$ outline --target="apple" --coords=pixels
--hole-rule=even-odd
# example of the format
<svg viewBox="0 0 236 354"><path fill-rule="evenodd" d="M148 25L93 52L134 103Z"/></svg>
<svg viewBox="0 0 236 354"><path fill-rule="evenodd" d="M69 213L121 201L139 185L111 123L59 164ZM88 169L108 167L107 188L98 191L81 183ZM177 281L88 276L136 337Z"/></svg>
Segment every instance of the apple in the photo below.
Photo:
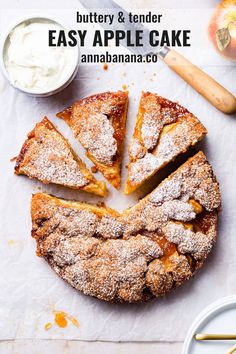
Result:
<svg viewBox="0 0 236 354"><path fill-rule="evenodd" d="M236 0L223 0L217 7L210 21L208 29L209 36L211 41L216 49L224 56L229 59L236 61Z"/></svg>

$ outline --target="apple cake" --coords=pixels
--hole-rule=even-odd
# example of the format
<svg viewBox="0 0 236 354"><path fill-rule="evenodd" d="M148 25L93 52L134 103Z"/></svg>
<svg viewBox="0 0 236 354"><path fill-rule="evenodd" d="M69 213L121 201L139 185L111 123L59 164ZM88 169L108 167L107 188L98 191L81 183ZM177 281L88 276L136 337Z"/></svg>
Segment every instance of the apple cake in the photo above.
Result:
<svg viewBox="0 0 236 354"><path fill-rule="evenodd" d="M57 184L74 189L89 192L101 196L105 196L106 192L106 186L104 182L97 181L86 167L85 165L72 149L67 141L59 132L46 116L42 121L36 124L35 128L28 134L28 137L24 143L19 154L16 159L15 169L15 173L19 175L27 175L28 177L37 179L46 184L52 183Z"/></svg>
<svg viewBox="0 0 236 354"><path fill-rule="evenodd" d="M197 118L185 108L178 104L155 94L148 92L143 92L141 96L134 133L129 145L129 154L128 175L125 186L124 194L130 194L139 187L159 170L176 158L176 156L187 151L189 147L194 145L206 135L207 131Z"/></svg>
<svg viewBox="0 0 236 354"><path fill-rule="evenodd" d="M101 207L78 202L63 200L44 193L33 194L31 207L32 223L32 235L37 241L37 254L45 259L58 275L79 291L102 300L114 302L137 302L144 301L150 298L162 296L183 283L190 278L203 263L207 257L217 236L217 226L218 212L220 205L220 194L219 187L211 167L203 153L200 152L188 160L166 179L152 192L134 206L121 213L103 206Z"/></svg>
<svg viewBox="0 0 236 354"><path fill-rule="evenodd" d="M95 166L114 187L119 189L121 181L121 165L123 149L123 143L125 135L126 118L128 102L128 92L117 91L119 92L109 92L101 93L84 98L73 104L72 106L57 114L58 117L64 119L66 123L70 126L75 136L86 150L88 158L93 162Z"/></svg>

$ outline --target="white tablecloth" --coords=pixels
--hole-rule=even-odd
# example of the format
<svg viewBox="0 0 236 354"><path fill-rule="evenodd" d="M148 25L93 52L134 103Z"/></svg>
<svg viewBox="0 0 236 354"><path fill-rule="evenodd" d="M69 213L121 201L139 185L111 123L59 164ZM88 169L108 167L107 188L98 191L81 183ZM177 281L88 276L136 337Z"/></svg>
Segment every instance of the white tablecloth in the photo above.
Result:
<svg viewBox="0 0 236 354"><path fill-rule="evenodd" d="M110 65L105 72L102 65L81 66L78 76L67 89L55 96L47 98L35 98L27 96L14 89L0 75L0 109L1 113L0 126L0 140L1 162L0 183L1 187L0 202L1 228L0 267L1 271L0 284L0 339L22 339L26 338L125 341L178 341L183 339L189 326L195 317L206 305L224 295L236 293L235 277L236 271L235 249L236 245L235 231L236 227L236 152L235 148L236 128L236 117L226 116L215 109L161 62L154 65ZM75 150L84 158L84 153L79 143L75 141L68 127L61 121L54 114L78 98L98 92L121 89L123 84L127 85L130 92L130 103L127 140L131 137L141 90L148 90L178 101L199 117L208 130L208 136L200 146L209 158L219 181L222 194L223 208L220 218L219 237L214 250L203 268L196 277L163 299L137 305L121 305L107 304L78 293L56 276L44 260L35 256L35 241L31 239L30 201L32 192L42 190L63 197L96 202L98 198L53 186L44 186L38 182L13 175L14 164L9 160L17 155L26 135L43 116L47 115L70 141ZM198 53L192 49L182 51L235 94L236 90L235 80L236 68L218 56L206 41L203 45L205 51ZM65 330L54 326L48 331L43 330L46 322L53 322L53 310L62 310L77 318L80 324L79 329L70 324ZM1 11L0 23L2 28L19 15L23 16L27 12L16 8L23 7L20 1L4 2L5 11ZM126 197L110 188L111 193L105 202L111 207L122 209L135 203L139 195ZM73 13L80 5L75 1L71 1L74 10L66 9L65 14ZM57 10L69 5L61 1L57 1ZM15 5L15 9L9 20L9 8ZM41 10L45 13L47 5L43 1ZM154 1L147 1L146 6L151 6ZM126 174L125 167L123 171L123 179ZM124 164L128 161L126 153ZM87 164L91 166L90 162L85 158ZM25 0L24 4L32 5ZM206 29L200 26L203 33Z"/></svg>

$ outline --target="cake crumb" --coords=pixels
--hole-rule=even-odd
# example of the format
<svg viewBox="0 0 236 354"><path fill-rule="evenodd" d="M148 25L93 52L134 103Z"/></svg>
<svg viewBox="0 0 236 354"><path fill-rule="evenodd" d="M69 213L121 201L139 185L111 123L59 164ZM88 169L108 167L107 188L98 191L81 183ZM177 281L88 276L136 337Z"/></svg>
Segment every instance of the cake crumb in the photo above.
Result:
<svg viewBox="0 0 236 354"><path fill-rule="evenodd" d="M44 327L45 331L47 331L52 327L52 323L51 322L47 322L49 323L46 323Z"/></svg>
<svg viewBox="0 0 236 354"><path fill-rule="evenodd" d="M57 326L62 328L66 328L68 324L68 321L70 321L74 326L78 328L80 327L79 323L76 318L70 315L63 311L54 311L54 322ZM52 328L53 324L54 323L48 322L44 325L45 332Z"/></svg>
<svg viewBox="0 0 236 354"><path fill-rule="evenodd" d="M98 170L97 166L92 166L91 169L92 173L97 173L98 171Z"/></svg>

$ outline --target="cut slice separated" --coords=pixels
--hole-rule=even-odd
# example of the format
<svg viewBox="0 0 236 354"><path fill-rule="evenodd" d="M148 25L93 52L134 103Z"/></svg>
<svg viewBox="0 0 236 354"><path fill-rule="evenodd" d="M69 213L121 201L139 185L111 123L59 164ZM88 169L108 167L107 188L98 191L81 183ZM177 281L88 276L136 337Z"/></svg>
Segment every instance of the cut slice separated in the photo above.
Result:
<svg viewBox="0 0 236 354"><path fill-rule="evenodd" d="M15 173L19 175L27 175L28 177L37 179L46 184L52 183L78 190L82 190L88 192L101 196L105 196L106 192L106 186L104 182L97 181L86 167L86 166L72 149L67 141L59 132L46 116L42 121L36 124L35 128L28 134L28 137L24 143L16 160Z"/></svg>
<svg viewBox="0 0 236 354"><path fill-rule="evenodd" d="M73 131L75 136L86 150L88 158L93 162L96 167L115 188L119 189L121 181L121 167L123 148L123 143L125 135L126 118L128 102L128 92L117 91L119 92L109 92L101 93L88 97L82 99L72 105L72 106L57 114L57 116L65 120Z"/></svg>
<svg viewBox="0 0 236 354"><path fill-rule="evenodd" d="M187 149L194 145L206 135L207 130L197 118L185 108L178 104L152 93L147 92L143 92L141 96L135 128L132 139L129 145L129 155L128 174L124 190L125 194L129 194L141 186L146 181L158 171L170 162L174 160L178 155L187 151Z"/></svg>

